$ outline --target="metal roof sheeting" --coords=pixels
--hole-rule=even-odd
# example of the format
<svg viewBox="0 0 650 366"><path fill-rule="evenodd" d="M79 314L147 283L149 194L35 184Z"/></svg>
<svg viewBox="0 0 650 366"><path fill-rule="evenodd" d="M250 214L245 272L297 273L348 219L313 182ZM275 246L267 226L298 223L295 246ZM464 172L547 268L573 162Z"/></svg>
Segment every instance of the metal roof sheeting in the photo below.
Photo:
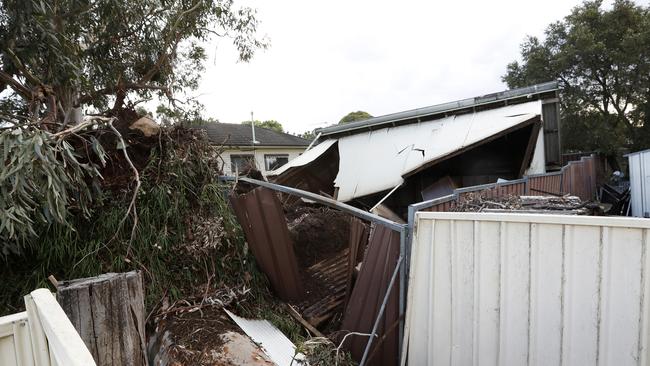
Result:
<svg viewBox="0 0 650 366"><path fill-rule="evenodd" d="M340 158L338 175L335 180L335 186L339 188L337 199L343 202L393 188L404 181L403 177L430 163L513 128L526 123L539 116L541 112L541 100L489 110L461 115L455 115L431 121L360 133L354 135L340 137L338 146Z"/></svg>
<svg viewBox="0 0 650 366"><path fill-rule="evenodd" d="M261 346L264 351L275 364L279 366L301 365L307 358L301 353L296 353L296 347L283 333L266 320L248 319L242 318L237 316L224 308L225 311L233 320L253 341Z"/></svg>
<svg viewBox="0 0 650 366"><path fill-rule="evenodd" d="M417 123L417 119L435 116L435 115L449 113L463 109L488 105L496 103L503 103L507 100L518 98L529 98L538 94L552 92L558 90L558 84L556 80L527 87L509 90L477 97L420 108L371 118L366 120L337 125L321 129L317 129L316 132L320 133L324 136L345 133L349 133L356 130L365 130L390 126L410 120Z"/></svg>
<svg viewBox="0 0 650 366"><path fill-rule="evenodd" d="M286 164L279 168L267 174L269 176L276 176L281 174L291 168L307 165L316 159L327 151L333 144L338 141L334 139L330 139L322 142L311 149L305 152L301 155L290 161Z"/></svg>

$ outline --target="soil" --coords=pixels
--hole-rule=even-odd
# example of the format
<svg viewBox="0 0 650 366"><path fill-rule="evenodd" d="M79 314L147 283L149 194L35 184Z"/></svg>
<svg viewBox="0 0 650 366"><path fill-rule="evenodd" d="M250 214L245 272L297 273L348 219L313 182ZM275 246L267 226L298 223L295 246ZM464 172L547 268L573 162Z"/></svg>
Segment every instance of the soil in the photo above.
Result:
<svg viewBox="0 0 650 366"><path fill-rule="evenodd" d="M332 294L332 290L328 288L322 279L315 279L306 269L317 263L337 256L349 245L350 215L337 210L315 205L293 205L289 208L285 207L285 213L291 238L293 242L302 282L307 294L306 298L297 305L298 309L302 311L326 297ZM339 319L343 308L341 304L334 311L334 318ZM323 324L318 328L336 329L336 325L330 327L331 320Z"/></svg>
<svg viewBox="0 0 650 366"><path fill-rule="evenodd" d="M301 268L306 268L324 259L330 258L336 255L348 245L350 225L349 222L350 216L340 211L324 207L303 205L305 206L293 206L285 213L291 238L293 242L298 262Z"/></svg>
<svg viewBox="0 0 650 366"><path fill-rule="evenodd" d="M173 336L174 343L182 346L189 350L202 351L206 349L219 349L223 344L223 340L220 336L228 331L241 332L241 331L224 312L222 306L210 306L191 313L184 313L172 316L160 322L159 327L170 332Z"/></svg>

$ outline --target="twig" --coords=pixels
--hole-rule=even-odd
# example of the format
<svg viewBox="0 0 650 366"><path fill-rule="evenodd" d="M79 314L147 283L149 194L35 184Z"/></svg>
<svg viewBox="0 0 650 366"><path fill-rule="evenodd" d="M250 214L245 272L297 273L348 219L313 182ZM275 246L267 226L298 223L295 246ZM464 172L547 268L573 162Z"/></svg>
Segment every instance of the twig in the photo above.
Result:
<svg viewBox="0 0 650 366"><path fill-rule="evenodd" d="M130 237L129 244L127 250L127 256L130 256L131 244L134 238L138 222L138 218L136 205L135 205L137 197L141 184L139 173L131 160L129 156L126 148L126 144L122 136L112 123L114 119L113 119L107 124L116 135L120 141L125 159L126 159L130 166L133 172L135 181L136 181L136 186L131 200L126 213L118 225L118 232L131 212L133 215L133 224Z"/></svg>
<svg viewBox="0 0 650 366"><path fill-rule="evenodd" d="M354 332L350 332L345 335L337 348L336 347L335 365L338 366L339 354L340 349L343 345L347 337L351 335L368 336L366 337L374 336L378 336L375 334L366 333Z"/></svg>

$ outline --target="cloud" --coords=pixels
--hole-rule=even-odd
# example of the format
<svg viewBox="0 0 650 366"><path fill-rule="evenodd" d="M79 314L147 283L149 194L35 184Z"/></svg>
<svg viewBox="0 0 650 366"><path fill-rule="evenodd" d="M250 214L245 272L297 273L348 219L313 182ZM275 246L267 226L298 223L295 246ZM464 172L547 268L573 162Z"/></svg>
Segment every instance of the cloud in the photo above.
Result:
<svg viewBox="0 0 650 366"><path fill-rule="evenodd" d="M208 116L235 123L248 119L252 110L256 119L276 119L292 132L301 132L335 122L350 111L363 109L375 116L498 91L506 88L500 79L508 62L518 58L519 45L528 34L541 36L547 24L565 17L580 0L552 0L537 2L508 0L482 1L435 1L331 0L327 2L278 0L274 1L248 1L244 4L257 8L262 23L261 30L271 38L271 48L257 54L249 64L236 63L236 53L229 40L219 39L209 44L210 60L199 91Z"/></svg>

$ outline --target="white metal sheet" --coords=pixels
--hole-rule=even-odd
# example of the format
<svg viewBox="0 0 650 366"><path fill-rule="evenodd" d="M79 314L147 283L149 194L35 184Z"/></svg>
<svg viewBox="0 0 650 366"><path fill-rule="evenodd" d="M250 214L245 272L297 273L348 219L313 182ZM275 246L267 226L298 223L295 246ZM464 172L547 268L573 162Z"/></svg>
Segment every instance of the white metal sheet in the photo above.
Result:
<svg viewBox="0 0 650 366"><path fill-rule="evenodd" d="M643 151L627 155L629 164L631 197L630 200L632 216L639 217L650 217L650 150Z"/></svg>
<svg viewBox="0 0 650 366"><path fill-rule="evenodd" d="M334 184L339 188L337 200L344 201L393 188L403 182L402 177L428 163L437 160L523 123L541 114L541 101L534 101L470 114L456 115L441 119L366 132L339 138L339 171Z"/></svg>
<svg viewBox="0 0 650 366"><path fill-rule="evenodd" d="M334 139L328 139L315 146L301 155L289 161L288 163L277 169L268 173L267 176L276 176L281 174L291 168L302 166L310 163L315 160L327 151L338 140Z"/></svg>
<svg viewBox="0 0 650 366"><path fill-rule="evenodd" d="M405 336L408 341L408 363L414 365L630 365L648 364L650 310L649 259L647 253L650 219L517 214L440 213L422 212L417 214L411 261Z"/></svg>
<svg viewBox="0 0 650 366"><path fill-rule="evenodd" d="M229 311L224 309L233 320L255 343L259 344L272 361L279 366L299 365L306 360L305 356L301 353L296 353L296 347L283 333L266 320L249 319L241 318Z"/></svg>

